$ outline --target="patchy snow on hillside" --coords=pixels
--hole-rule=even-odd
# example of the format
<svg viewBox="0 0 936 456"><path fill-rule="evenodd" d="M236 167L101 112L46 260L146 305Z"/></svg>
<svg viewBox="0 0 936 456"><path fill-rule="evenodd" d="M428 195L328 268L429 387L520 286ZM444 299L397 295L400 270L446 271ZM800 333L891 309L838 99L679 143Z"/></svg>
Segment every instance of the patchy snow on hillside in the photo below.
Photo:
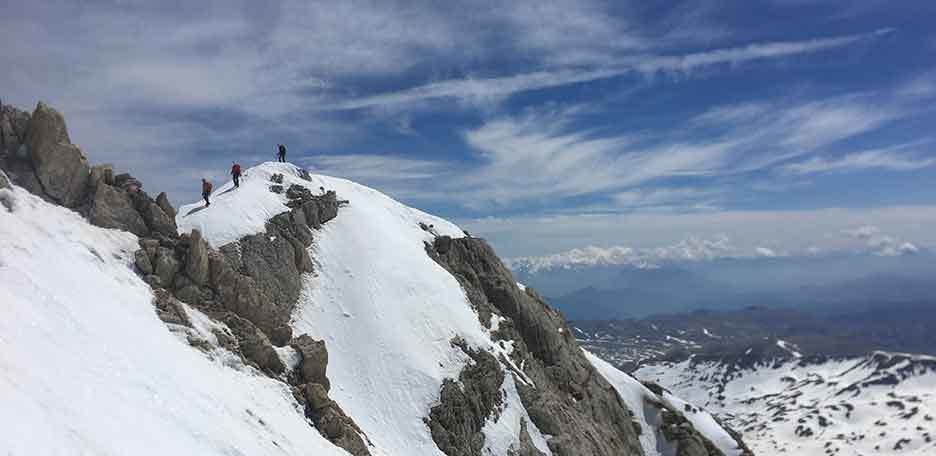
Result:
<svg viewBox="0 0 936 456"><path fill-rule="evenodd" d="M865 358L817 361L789 360L739 370L719 363L663 363L644 366L634 374L640 378L655 381L682 397L711 411L743 435L745 441L757 456L787 455L817 456L829 454L867 454L928 456L936 453L936 360L926 356L876 352Z"/></svg>
<svg viewBox="0 0 936 456"><path fill-rule="evenodd" d="M697 430L714 444L727 456L741 455L741 451L734 439L707 413L668 393L661 398L655 394L633 377L617 369L588 351L584 351L588 359L597 370L613 386L624 401L634 413L643 430L639 438L642 446L647 456L663 456L671 454L675 451L659 431L660 419L658 410L645 404L646 399L661 401L684 414Z"/></svg>
<svg viewBox="0 0 936 456"><path fill-rule="evenodd" d="M307 422L287 386L246 368L232 369L219 360L210 359L173 335L155 315L150 288L131 270L132 253L137 247L137 237L124 232L93 227L74 212L46 203L20 188L4 191L15 200L13 213L0 207L0 338L0 430L0 453L12 455L54 454L135 455L194 454L203 455L341 455L347 453L328 442Z"/></svg>

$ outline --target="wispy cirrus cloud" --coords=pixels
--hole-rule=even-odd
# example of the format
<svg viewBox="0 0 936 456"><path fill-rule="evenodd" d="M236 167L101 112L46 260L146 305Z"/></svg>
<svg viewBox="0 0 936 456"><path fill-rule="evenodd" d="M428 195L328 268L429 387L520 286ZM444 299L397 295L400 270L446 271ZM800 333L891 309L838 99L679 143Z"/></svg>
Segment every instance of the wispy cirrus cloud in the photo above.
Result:
<svg viewBox="0 0 936 456"><path fill-rule="evenodd" d="M852 153L836 158L813 157L807 160L786 165L781 168L785 171L796 174L805 174L843 172L877 169L896 171L911 171L936 165L936 158L932 158L932 153L926 157L919 153L911 152L912 149L919 149L920 143L912 143L883 148L866 150Z"/></svg>
<svg viewBox="0 0 936 456"><path fill-rule="evenodd" d="M466 100L498 98L517 93L617 77L631 73L650 75L661 72L674 72L687 73L697 68L720 64L730 64L735 65L755 60L777 58L800 54L812 53L841 47L890 33L894 29L881 29L868 33L799 41L771 42L674 56L660 55L642 55L623 58L609 59L613 63L591 68L576 68L533 72L500 77L478 78L462 78L439 81L399 91L345 100L321 106L326 110L349 110L389 105L412 103L429 99L452 98Z"/></svg>

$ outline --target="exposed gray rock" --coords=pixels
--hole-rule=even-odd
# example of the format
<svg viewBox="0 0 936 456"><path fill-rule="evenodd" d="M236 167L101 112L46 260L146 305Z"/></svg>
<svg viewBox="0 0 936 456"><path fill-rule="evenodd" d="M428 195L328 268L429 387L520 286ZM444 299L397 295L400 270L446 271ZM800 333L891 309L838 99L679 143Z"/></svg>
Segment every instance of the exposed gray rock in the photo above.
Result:
<svg viewBox="0 0 936 456"><path fill-rule="evenodd" d="M255 364L258 368L275 376L281 374L285 371L285 366L265 334L249 321L230 312L227 312L219 316L220 320L230 328L237 340L240 352L247 360Z"/></svg>
<svg viewBox="0 0 936 456"><path fill-rule="evenodd" d="M180 266L179 261L175 258L173 250L165 247L159 247L157 250L155 266L155 273L160 279L161 283L167 285L172 284L176 274L178 273Z"/></svg>
<svg viewBox="0 0 936 456"><path fill-rule="evenodd" d="M306 268L297 263L297 258L308 254L305 248L297 249L297 245L291 240L292 235L288 230L288 214L284 214L285 220L278 216L267 223L266 232L242 238L236 246L225 246L220 250L225 254L228 263L243 277L235 279L235 290L233 294L222 292L225 306L239 315L250 320L270 336L276 345L283 345L289 342L292 333L287 327L301 289L301 274Z"/></svg>
<svg viewBox="0 0 936 456"><path fill-rule="evenodd" d="M150 232L143 219L134 207L131 198L126 192L108 185L97 185L94 191L88 216L90 222L97 226L124 230L140 236L147 236Z"/></svg>
<svg viewBox="0 0 936 456"><path fill-rule="evenodd" d="M11 186L11 182L5 173L0 169L0 206L4 207L8 211L12 211L14 207L14 203L12 194L10 192Z"/></svg>
<svg viewBox="0 0 936 456"><path fill-rule="evenodd" d="M139 270L141 274L145 275L149 275L153 274L154 270L150 258L147 254L145 250L142 249L135 251L134 256L135 264Z"/></svg>
<svg viewBox="0 0 936 456"><path fill-rule="evenodd" d="M519 448L508 450L508 456L545 456L545 454L535 447L527 429L527 424L526 420L521 418L520 443Z"/></svg>
<svg viewBox="0 0 936 456"><path fill-rule="evenodd" d="M661 430L663 437L677 448L674 456L725 456L715 445L696 430L683 414L658 402L654 402L650 405L661 409Z"/></svg>
<svg viewBox="0 0 936 456"><path fill-rule="evenodd" d="M469 349L463 342L454 341L475 362L465 366L459 376L459 383L449 379L444 380L440 393L439 404L431 408L427 422L433 439L441 451L449 456L481 456L486 441L482 429L486 421L502 404L501 386L504 380L504 374L497 359L488 352Z"/></svg>
<svg viewBox="0 0 936 456"><path fill-rule="evenodd" d="M207 285L210 273L209 264L208 246L206 241L202 237L200 231L196 229L191 231L191 242L185 262L185 271L188 276L196 285Z"/></svg>
<svg viewBox="0 0 936 456"><path fill-rule="evenodd" d="M316 340L304 333L289 344L301 354L302 360L300 366L300 372L303 382L323 385L327 392L330 388L330 383L327 376L328 353L324 341Z"/></svg>
<svg viewBox="0 0 936 456"><path fill-rule="evenodd" d="M156 203L163 212L168 216L174 220L177 214L176 210L175 210L169 201L166 192L161 192L156 199Z"/></svg>
<svg viewBox="0 0 936 456"><path fill-rule="evenodd" d="M55 201L67 207L75 207L85 198L90 172L88 162L77 146L71 144L62 115L40 101L30 119L26 139L35 172L45 194Z"/></svg>
<svg viewBox="0 0 936 456"><path fill-rule="evenodd" d="M326 408L330 406L332 402L328 396L328 391L323 384L316 383L307 383L305 386L304 393L308 404L315 412L322 413Z"/></svg>
<svg viewBox="0 0 936 456"><path fill-rule="evenodd" d="M178 231L174 217L169 217L157 203L151 201L147 201L141 214L145 223L153 232L157 232L167 236L176 236Z"/></svg>
<svg viewBox="0 0 936 456"><path fill-rule="evenodd" d="M166 323L186 326L191 327L192 325L187 313L181 303L170 293L164 289L155 289L153 301L157 316Z"/></svg>
<svg viewBox="0 0 936 456"><path fill-rule="evenodd" d="M0 170L0 189L6 189L11 188L11 181L3 171L4 170Z"/></svg>
<svg viewBox="0 0 936 456"><path fill-rule="evenodd" d="M99 185L114 185L113 170L113 166L109 164L103 164L101 165L97 165L92 167L90 172L89 185L93 188Z"/></svg>
<svg viewBox="0 0 936 456"><path fill-rule="evenodd" d="M642 454L631 413L612 387L587 360L566 326L561 314L549 308L532 292L521 291L510 273L493 251L483 240L474 238L449 239L442 236L426 251L441 265L451 272L461 284L484 324L493 312L505 318L495 336L502 339L515 341L511 357L515 365L524 366L524 373L536 387L517 382L522 401L534 424L542 431L553 436L549 441L550 449L557 456L592 456L618 454Z"/></svg>

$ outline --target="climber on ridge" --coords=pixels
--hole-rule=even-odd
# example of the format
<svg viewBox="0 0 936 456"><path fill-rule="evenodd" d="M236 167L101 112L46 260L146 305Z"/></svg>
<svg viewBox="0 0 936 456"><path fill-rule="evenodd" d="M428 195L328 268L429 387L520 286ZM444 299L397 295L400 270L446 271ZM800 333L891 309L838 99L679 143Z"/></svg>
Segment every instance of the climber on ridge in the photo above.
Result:
<svg viewBox="0 0 936 456"><path fill-rule="evenodd" d="M206 180L207 179L202 178L202 195L206 203L206 207L210 206L210 202L209 198L211 194L213 188L211 183Z"/></svg>
<svg viewBox="0 0 936 456"><path fill-rule="evenodd" d="M241 166L237 162L233 162L233 164L230 175L232 175L235 188L238 188L241 175Z"/></svg>
<svg viewBox="0 0 936 456"><path fill-rule="evenodd" d="M279 162L286 162L286 149L285 145L281 144L278 144L278 152L277 156Z"/></svg>

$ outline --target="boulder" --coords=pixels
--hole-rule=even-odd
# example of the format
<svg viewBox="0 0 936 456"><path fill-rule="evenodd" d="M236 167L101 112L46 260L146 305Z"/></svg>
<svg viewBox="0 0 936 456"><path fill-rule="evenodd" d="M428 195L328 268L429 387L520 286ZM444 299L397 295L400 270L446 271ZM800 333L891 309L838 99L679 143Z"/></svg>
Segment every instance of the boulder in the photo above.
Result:
<svg viewBox="0 0 936 456"><path fill-rule="evenodd" d="M170 217L174 220L177 214L175 209L171 205L165 192L161 192L156 199L156 203L164 213Z"/></svg>
<svg viewBox="0 0 936 456"><path fill-rule="evenodd" d="M14 207L14 203L13 198L11 191L11 183L9 179L4 172L0 169L0 206L4 207L7 211L12 211Z"/></svg>
<svg viewBox="0 0 936 456"><path fill-rule="evenodd" d="M301 368L302 379L307 383L317 383L322 385L327 392L330 388L330 383L326 375L328 360L328 353L324 341L316 340L305 333L291 342L291 346L295 349L302 355Z"/></svg>
<svg viewBox="0 0 936 456"><path fill-rule="evenodd" d="M67 207L75 207L85 198L90 172L90 168L87 160L78 147L71 144L62 115L40 101L31 118L27 130L26 143L32 159L34 170L45 194L53 200Z"/></svg>
<svg viewBox="0 0 936 456"><path fill-rule="evenodd" d="M91 223L97 226L124 230L140 236L147 236L150 232L144 220L134 207L131 199L127 193L109 185L98 185L94 190L91 206L88 216Z"/></svg>
<svg viewBox="0 0 936 456"><path fill-rule="evenodd" d="M156 202L150 202L145 205L141 214L144 221L150 230L168 236L173 237L177 235L178 231L174 217L169 216Z"/></svg>
<svg viewBox="0 0 936 456"><path fill-rule="evenodd" d="M104 164L98 165L92 167L90 172L89 185L93 188L100 184L113 185L114 181L113 176L113 166L109 164Z"/></svg>
<svg viewBox="0 0 936 456"><path fill-rule="evenodd" d="M329 191L324 195L318 198L319 204L319 217L320 223L326 223L337 216L338 206L339 206L336 193L333 191Z"/></svg>
<svg viewBox="0 0 936 456"><path fill-rule="evenodd" d="M173 250L166 247L158 247L157 252L155 265L155 273L160 279L160 283L167 285L172 284L176 274L179 270L179 262L175 259Z"/></svg>
<svg viewBox="0 0 936 456"><path fill-rule="evenodd" d="M306 383L304 394L307 402L312 409L317 412L321 412L331 404L327 391L324 386L318 383Z"/></svg>
<svg viewBox="0 0 936 456"><path fill-rule="evenodd" d="M12 154L16 152L20 145L19 138L15 133L12 124L5 111L0 111L0 153L7 153Z"/></svg>
<svg viewBox="0 0 936 456"><path fill-rule="evenodd" d="M185 262L185 271L188 276L195 283L199 285L207 285L210 273L209 264L208 244L203 239L199 230L192 230L190 238L191 244Z"/></svg>
<svg viewBox="0 0 936 456"><path fill-rule="evenodd" d="M154 296L153 301L157 315L165 323L181 325L191 327L192 325L187 313L181 303L167 291L163 289L154 290Z"/></svg>
<svg viewBox="0 0 936 456"><path fill-rule="evenodd" d="M144 250L149 258L151 264L155 263L157 250L160 245L159 240L155 239L147 238L141 238L138 242L142 250Z"/></svg>
<svg viewBox="0 0 936 456"><path fill-rule="evenodd" d="M5 173L1 170L0 171L0 189L4 189L11 188L11 184L10 180Z"/></svg>
<svg viewBox="0 0 936 456"><path fill-rule="evenodd" d="M153 268L152 263L150 259L145 250L140 249L134 252L134 256L135 264L140 272L144 275L150 275L154 272Z"/></svg>
<svg viewBox="0 0 936 456"><path fill-rule="evenodd" d="M227 325L237 339L240 350L244 358L254 363L262 370L275 375L285 373L285 365L264 333L249 321L227 311L220 320Z"/></svg>

